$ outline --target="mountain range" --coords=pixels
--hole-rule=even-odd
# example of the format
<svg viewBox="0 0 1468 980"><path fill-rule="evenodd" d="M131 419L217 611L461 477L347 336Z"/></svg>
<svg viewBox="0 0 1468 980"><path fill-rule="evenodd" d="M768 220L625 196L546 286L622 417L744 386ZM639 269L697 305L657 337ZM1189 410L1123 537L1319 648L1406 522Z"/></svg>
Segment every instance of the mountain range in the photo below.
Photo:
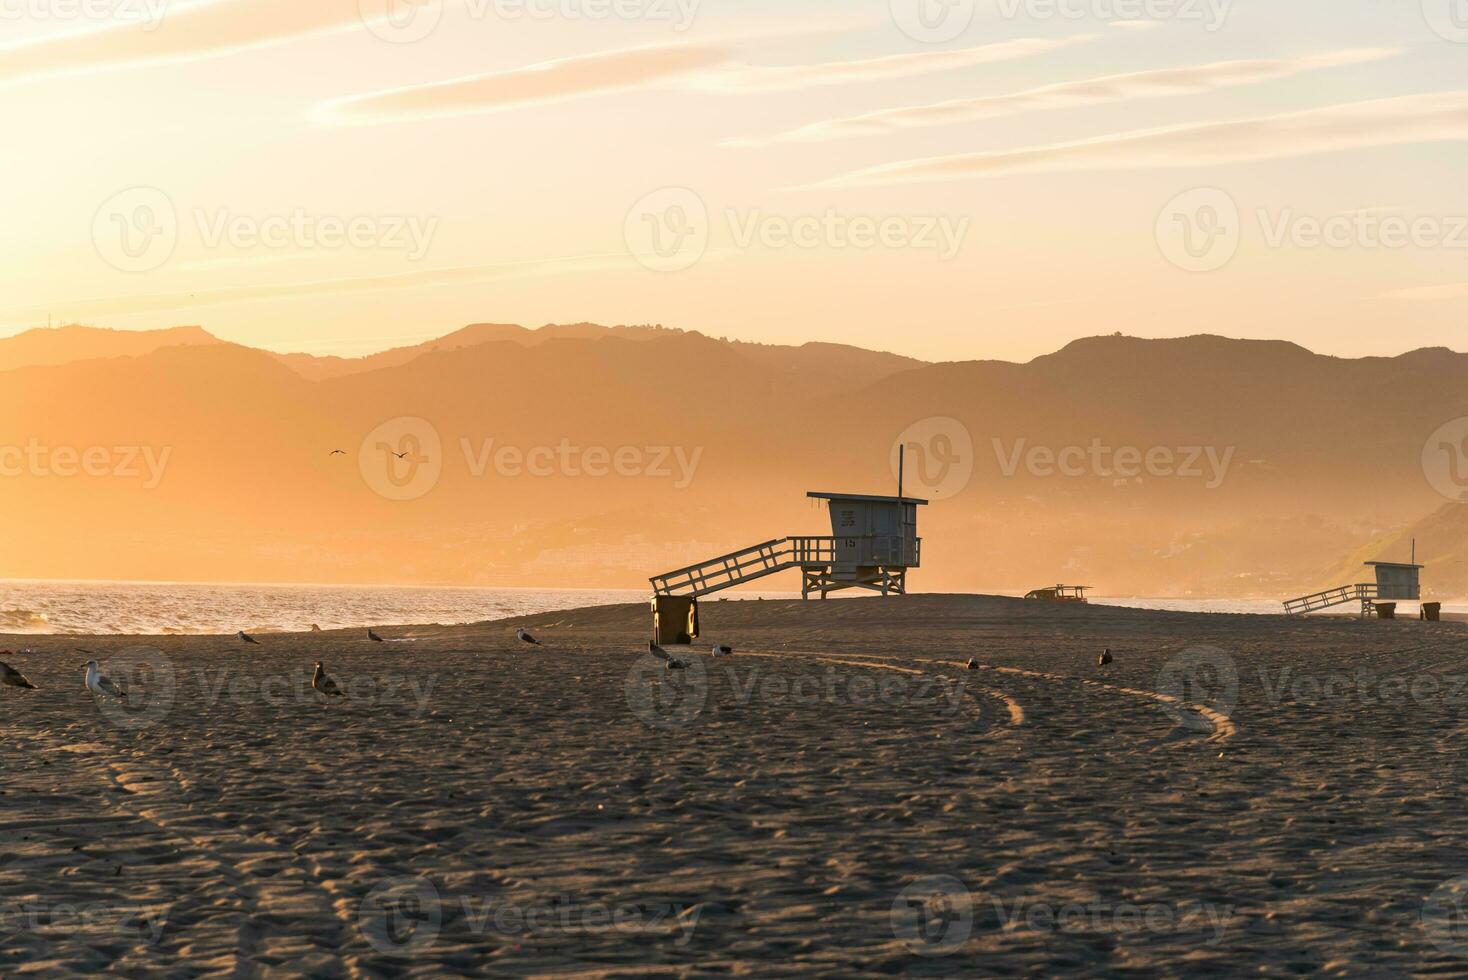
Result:
<svg viewBox="0 0 1468 980"><path fill-rule="evenodd" d="M910 581L917 590L1018 591L1059 582L1088 584L1107 594L1284 596L1355 580L1350 563L1398 554L1417 536L1427 590L1444 600L1468 594L1467 520L1435 460L1454 421L1468 416L1468 355L1432 348L1389 358L1339 359L1291 344L1198 336L1153 341L1121 336L1085 338L1025 364L991 361L934 363L837 344L758 345L651 326L475 324L436 340L353 359L276 353L223 342L197 326L131 333L68 325L0 339L0 499L6 506L2 577L417 583L640 588L656 573L786 534L829 534L828 520L806 490L895 493L895 445L906 444L905 491L931 500L919 515L924 561ZM761 585L795 589L794 576Z"/></svg>

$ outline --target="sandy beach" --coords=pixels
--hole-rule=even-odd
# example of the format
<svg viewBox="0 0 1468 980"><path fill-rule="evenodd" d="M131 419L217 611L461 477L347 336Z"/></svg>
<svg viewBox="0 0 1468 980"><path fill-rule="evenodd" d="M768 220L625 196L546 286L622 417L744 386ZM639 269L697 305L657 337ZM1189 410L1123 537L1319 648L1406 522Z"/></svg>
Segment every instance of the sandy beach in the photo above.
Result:
<svg viewBox="0 0 1468 980"><path fill-rule="evenodd" d="M676 650L690 668L671 672L645 655L646 607L613 606L468 626L379 626L380 644L359 631L233 637L3 637L4 658L41 689L0 688L0 976L421 976L544 973L584 975L955 975L1111 976L1460 974L1468 969L1468 931L1458 926L1458 899L1468 891L1468 810L1462 798L1468 679L1464 624L1182 614L968 596L704 603L702 642ZM98 701L84 689L81 646L131 692L127 704ZM346 694L326 704L309 686L318 659ZM534 648L514 639L522 625L545 642ZM713 641L734 645L730 658L708 656Z"/></svg>

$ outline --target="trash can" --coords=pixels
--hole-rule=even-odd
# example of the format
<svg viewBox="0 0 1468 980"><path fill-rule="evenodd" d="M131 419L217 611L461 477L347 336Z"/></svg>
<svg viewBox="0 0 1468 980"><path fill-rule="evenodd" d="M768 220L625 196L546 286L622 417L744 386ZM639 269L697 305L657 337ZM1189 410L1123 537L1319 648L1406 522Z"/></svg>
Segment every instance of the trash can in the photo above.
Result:
<svg viewBox="0 0 1468 980"><path fill-rule="evenodd" d="M1428 621L1440 621L1441 602L1425 602L1421 604L1421 618Z"/></svg>
<svg viewBox="0 0 1468 980"><path fill-rule="evenodd" d="M686 596L656 595L650 600L653 618L652 639L659 644L690 644L699 634L697 599Z"/></svg>
<svg viewBox="0 0 1468 980"><path fill-rule="evenodd" d="M1384 620L1395 619L1396 602L1378 602L1375 605L1379 618Z"/></svg>

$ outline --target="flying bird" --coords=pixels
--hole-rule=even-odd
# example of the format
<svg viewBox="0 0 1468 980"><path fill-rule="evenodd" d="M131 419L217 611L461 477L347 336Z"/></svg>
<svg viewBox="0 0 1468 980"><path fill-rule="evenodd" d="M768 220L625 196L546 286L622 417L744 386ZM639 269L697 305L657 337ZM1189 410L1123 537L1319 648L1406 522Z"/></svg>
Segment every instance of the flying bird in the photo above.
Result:
<svg viewBox="0 0 1468 980"><path fill-rule="evenodd" d="M403 452L399 453L395 452L391 454L400 459L404 459L408 456L408 452Z"/></svg>
<svg viewBox="0 0 1468 980"><path fill-rule="evenodd" d="M651 655L658 657L665 661L666 669L673 670L686 669L688 666L687 662L683 661L668 654L667 651L653 641L648 640L648 650Z"/></svg>
<svg viewBox="0 0 1468 980"><path fill-rule="evenodd" d="M712 652L713 656L718 657L724 657L731 656L733 652L733 646L722 644L714 644Z"/></svg>
<svg viewBox="0 0 1468 980"><path fill-rule="evenodd" d="M18 671L0 660L0 685L35 691L36 686L32 683Z"/></svg>
<svg viewBox="0 0 1468 980"><path fill-rule="evenodd" d="M1098 657L1098 666L1105 666L1111 664L1113 661L1113 657L1109 647L1104 649L1102 653Z"/></svg>
<svg viewBox="0 0 1468 980"><path fill-rule="evenodd" d="M367 632L369 640L380 643L385 641L371 628L368 628Z"/></svg>
<svg viewBox="0 0 1468 980"><path fill-rule="evenodd" d="M346 455L345 451L340 449L333 449L329 454L329 456L339 455Z"/></svg>
<svg viewBox="0 0 1468 980"><path fill-rule="evenodd" d="M326 697L339 697L343 696L341 691L333 679L326 675L321 661L315 663L312 685L314 690Z"/></svg>
<svg viewBox="0 0 1468 980"><path fill-rule="evenodd" d="M516 631L517 638L523 642L533 645L543 645L541 642L530 634L525 629L521 628Z"/></svg>
<svg viewBox="0 0 1468 980"><path fill-rule="evenodd" d="M87 689L95 695L126 700L128 695L110 679L100 672L98 663L95 659L87 661L85 682Z"/></svg>
<svg viewBox="0 0 1468 980"><path fill-rule="evenodd" d="M237 632L237 638L242 641L248 644L257 644L259 642L242 630Z"/></svg>

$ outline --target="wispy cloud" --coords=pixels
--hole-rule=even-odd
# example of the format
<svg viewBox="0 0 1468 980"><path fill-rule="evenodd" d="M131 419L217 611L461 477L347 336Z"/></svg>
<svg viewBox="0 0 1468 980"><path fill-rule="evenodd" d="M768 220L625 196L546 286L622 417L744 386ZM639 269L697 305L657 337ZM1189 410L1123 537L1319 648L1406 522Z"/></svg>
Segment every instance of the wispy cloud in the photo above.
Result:
<svg viewBox="0 0 1468 980"><path fill-rule="evenodd" d="M1237 60L1179 68L1128 73L1050 85L1007 94L951 100L933 104L892 108L850 117L822 121L770 137L730 140L727 145L757 146L771 143L820 141L870 135L1001 117L1028 111L1079 107L1140 99L1196 95L1223 88L1272 81L1305 72L1387 59L1400 53L1400 49L1376 48L1346 50L1292 59Z"/></svg>
<svg viewBox="0 0 1468 980"><path fill-rule="evenodd" d="M708 83L715 89L738 92L774 91L828 85L840 85L882 81L1031 57L1096 39L1098 34L1083 34L1057 39L1023 38L960 49L927 51L848 61L780 66L742 66L710 78Z"/></svg>
<svg viewBox="0 0 1468 980"><path fill-rule="evenodd" d="M105 27L0 45L0 82L11 82L49 75L94 71L147 63L185 60L218 55L325 32L364 27L364 16L357 0L210 0L183 5L167 4L162 0L134 6L147 13L134 19L120 18Z"/></svg>
<svg viewBox="0 0 1468 980"><path fill-rule="evenodd" d="M838 175L816 186L860 186L954 180L1008 174L1196 166L1269 160L1367 147L1468 140L1468 90L1421 94L1325 107L1266 117L1129 132L1075 142L897 162Z"/></svg>
<svg viewBox="0 0 1468 980"><path fill-rule="evenodd" d="M1388 298L1419 302L1436 302L1468 298L1468 281L1430 286L1407 288L1390 291L1385 294Z"/></svg>
<svg viewBox="0 0 1468 980"><path fill-rule="evenodd" d="M60 311L64 317L80 321L91 319L249 302L275 301L314 296L369 293L394 290L432 288L484 281L520 279L635 268L634 260L626 253L529 260L492 264L412 271L369 276L241 285L174 293L157 293L55 302L40 306L0 311L0 326L32 325L52 311Z"/></svg>
<svg viewBox="0 0 1468 980"><path fill-rule="evenodd" d="M505 71L488 73L417 86L383 91L339 99L319 107L318 116L326 121L348 123L388 122L500 110L650 86L712 69L727 63L730 55L722 46L685 44L637 48L563 59Z"/></svg>

